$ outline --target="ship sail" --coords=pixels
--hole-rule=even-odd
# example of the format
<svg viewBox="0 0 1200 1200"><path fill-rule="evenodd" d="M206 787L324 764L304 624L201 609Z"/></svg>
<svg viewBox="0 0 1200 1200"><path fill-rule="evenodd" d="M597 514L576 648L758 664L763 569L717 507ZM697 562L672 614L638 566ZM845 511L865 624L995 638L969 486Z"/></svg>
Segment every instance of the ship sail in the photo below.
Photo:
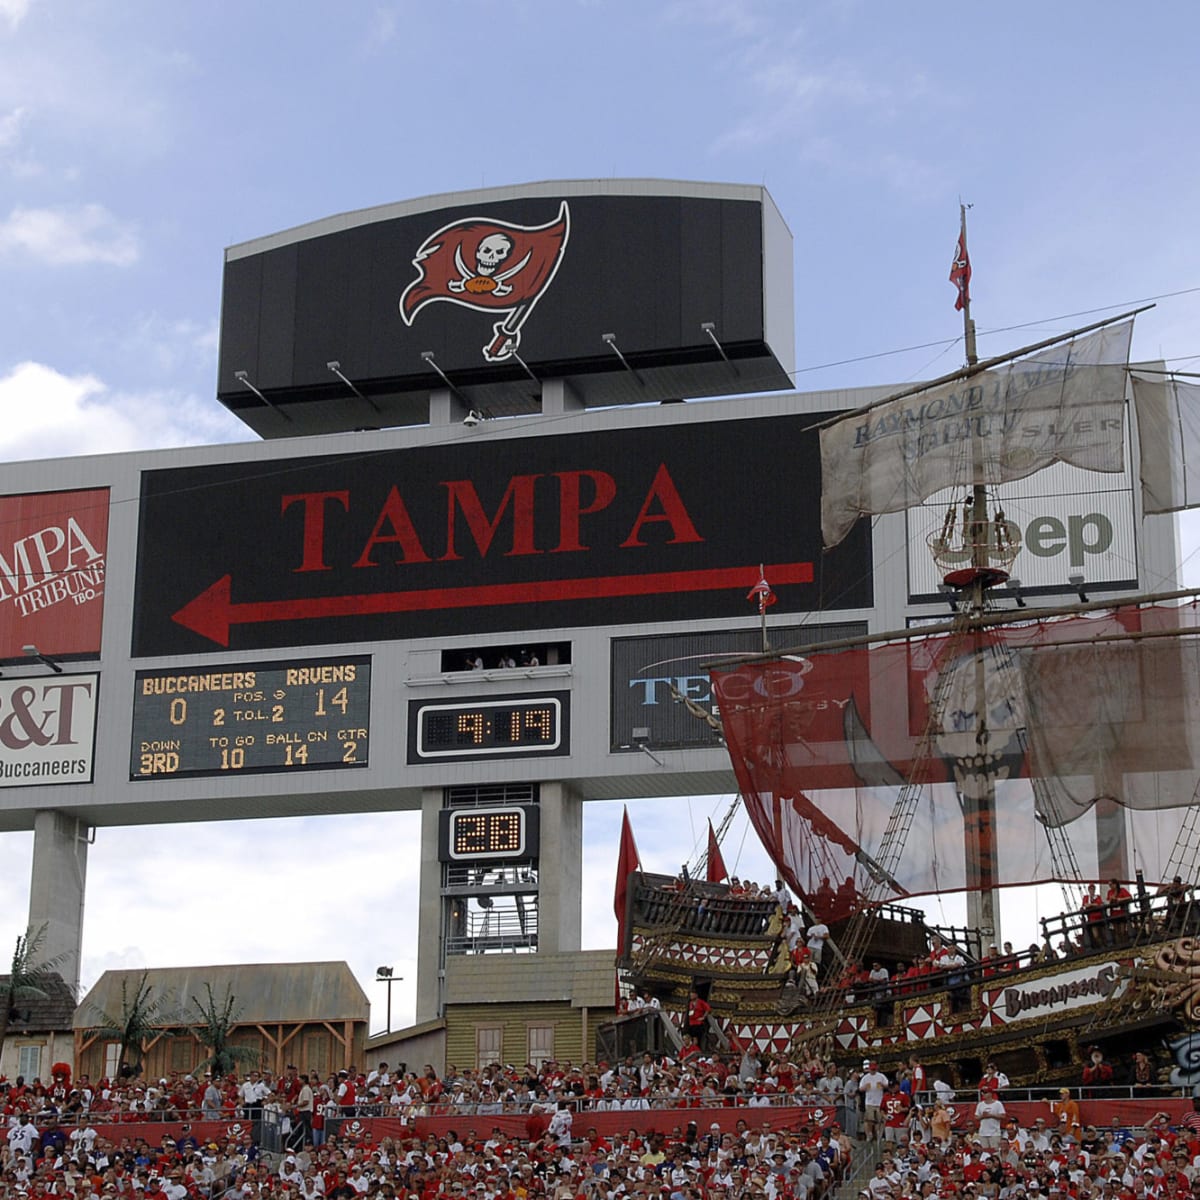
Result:
<svg viewBox="0 0 1200 1200"><path fill-rule="evenodd" d="M1013 886L1060 879L1061 868L1039 828L1061 829L1069 838L1083 879L1109 878L1127 836L1148 881L1161 879L1172 846L1178 813L1161 820L1168 811L1192 803L1200 777L1200 751L1193 720L1200 698L1200 608L1195 605L1121 606L1101 614L1077 614L867 646L802 651L713 669L712 678L743 799L757 832L792 886L826 919L838 919L862 902L977 888L963 845L981 835L969 797L987 781L995 790L993 827L982 834L994 844L1000 879ZM923 788L899 861L889 863L885 844L898 794L914 780Z"/></svg>
<svg viewBox="0 0 1200 1200"><path fill-rule="evenodd" d="M1102 473L1124 470L1125 404L1132 322L1128 314L966 371L842 417L821 431L825 544L836 545L861 515L905 510L950 487L974 492L962 516L970 568L945 577L973 597L946 630L845 647L806 647L712 670L713 688L747 811L781 871L816 911L834 920L865 903L955 891L986 893L1000 886L1132 876L1135 864L1149 880L1161 880L1174 846L1180 810L1195 803L1200 785L1200 751L1193 719L1200 693L1200 607L1131 602L1071 613L1023 611L1016 625L987 614L986 588L1007 571L992 571L980 551L1002 541L1003 513L990 521L979 499L983 488L1025 477L1058 461ZM1200 440L1181 423L1178 381L1137 382L1147 440L1168 429L1182 450L1164 465L1143 448L1143 475L1158 467L1163 509L1200 501Z"/></svg>
<svg viewBox="0 0 1200 1200"><path fill-rule="evenodd" d="M1143 506L1146 513L1163 513L1200 507L1200 385L1164 375L1133 371L1132 381L1140 438L1140 472L1143 489Z"/></svg>
<svg viewBox="0 0 1200 1200"><path fill-rule="evenodd" d="M1124 405L1132 320L1127 320L1063 342L1027 357L971 372L846 416L821 432L822 491L822 531L826 547L837 546L860 516L908 510L944 488L1019 480L1058 461L1101 472L1123 471Z"/></svg>

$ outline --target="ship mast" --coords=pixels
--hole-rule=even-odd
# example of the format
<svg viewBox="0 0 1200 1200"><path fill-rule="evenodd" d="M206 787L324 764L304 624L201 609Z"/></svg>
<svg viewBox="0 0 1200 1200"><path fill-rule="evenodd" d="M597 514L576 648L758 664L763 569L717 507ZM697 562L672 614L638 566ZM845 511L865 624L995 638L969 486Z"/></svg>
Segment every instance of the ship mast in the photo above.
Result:
<svg viewBox="0 0 1200 1200"><path fill-rule="evenodd" d="M997 842L995 829L996 811L995 774L985 771L979 785L962 790L967 876L967 924L980 932L981 944L1001 944ZM971 569L963 591L967 617L982 616L989 588L1007 576L994 570L989 557L992 529L988 516L986 481L983 475L983 457L977 425L972 434L972 485L968 531L971 554ZM967 250L966 205L960 202L960 240L955 269L966 273L959 285L967 368L978 365L975 325L970 313L969 260ZM986 754L989 735L985 656L978 648L973 656L976 727L976 735L981 755Z"/></svg>

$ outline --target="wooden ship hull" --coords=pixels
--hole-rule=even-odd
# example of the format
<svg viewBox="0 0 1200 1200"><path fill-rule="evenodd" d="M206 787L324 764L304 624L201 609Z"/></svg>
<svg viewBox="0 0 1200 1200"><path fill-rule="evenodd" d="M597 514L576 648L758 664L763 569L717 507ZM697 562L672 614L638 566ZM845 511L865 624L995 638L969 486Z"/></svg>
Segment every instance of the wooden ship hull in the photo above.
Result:
<svg viewBox="0 0 1200 1200"><path fill-rule="evenodd" d="M870 1058L888 1073L917 1056L930 1076L954 1087L974 1088L989 1062L1024 1086L1079 1085L1083 1067L1097 1047L1109 1062L1127 1063L1134 1050L1149 1051L1161 1088L1190 1090L1200 1079L1193 1063L1200 1041L1200 912L1168 912L1161 899L1150 899L1119 929L1089 928L1082 919L1056 922L1047 929L1077 947L1066 956L1047 960L1038 949L1008 958L983 959L949 973L892 979L887 985L839 986L835 949L829 954L815 997L794 983L778 904L734 899L726 887L637 873L629 881L626 945L621 948L620 976L628 988L654 995L671 1025L681 1031L689 990L697 988L713 1008L706 1050L736 1053L753 1044L764 1057L813 1053L846 1066ZM926 927L919 911L886 905L870 916L869 957L890 966L913 961L939 932ZM683 1038L664 1034L658 1016L653 1020L628 1016L602 1032L598 1053L681 1052Z"/></svg>

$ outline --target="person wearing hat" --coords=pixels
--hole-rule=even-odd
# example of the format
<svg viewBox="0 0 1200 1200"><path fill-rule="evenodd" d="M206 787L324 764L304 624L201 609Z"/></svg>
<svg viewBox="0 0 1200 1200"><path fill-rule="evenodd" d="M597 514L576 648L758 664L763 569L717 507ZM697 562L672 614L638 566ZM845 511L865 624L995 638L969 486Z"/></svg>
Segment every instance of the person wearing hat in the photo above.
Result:
<svg viewBox="0 0 1200 1200"><path fill-rule="evenodd" d="M1081 1116L1078 1102L1073 1099L1070 1089L1066 1087L1059 1088L1058 1097L1049 1102L1053 1121L1056 1125L1059 1133L1072 1136L1078 1141L1081 1135Z"/></svg>
<svg viewBox="0 0 1200 1200"><path fill-rule="evenodd" d="M994 1088L989 1087L981 1090L981 1097L975 1108L975 1115L978 1126L979 1143L984 1149L993 1150L999 1148L1002 1121L1006 1114L1005 1106L998 1098Z"/></svg>

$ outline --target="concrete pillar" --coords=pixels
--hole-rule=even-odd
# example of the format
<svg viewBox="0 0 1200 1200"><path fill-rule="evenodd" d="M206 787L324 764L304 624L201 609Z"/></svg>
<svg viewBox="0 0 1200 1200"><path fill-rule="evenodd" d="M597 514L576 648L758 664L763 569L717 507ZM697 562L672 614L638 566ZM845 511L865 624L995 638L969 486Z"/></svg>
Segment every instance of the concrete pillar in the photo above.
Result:
<svg viewBox="0 0 1200 1200"><path fill-rule="evenodd" d="M540 784L540 848L538 874L539 897L538 930L538 952L550 954L577 952L581 947L582 801L561 781L553 781Z"/></svg>
<svg viewBox="0 0 1200 1200"><path fill-rule="evenodd" d="M429 425L440 426L461 424L469 410L457 394L448 389L438 389L431 392L429 399Z"/></svg>
<svg viewBox="0 0 1200 1200"><path fill-rule="evenodd" d="M60 959L55 968L70 987L78 994L80 971L86 872L90 826L74 817L54 810L40 810L35 815L28 927L33 933L45 927L42 949L43 960Z"/></svg>
<svg viewBox="0 0 1200 1200"><path fill-rule="evenodd" d="M438 861L438 829L443 797L442 788L427 788L423 790L420 844L419 913L413 915L411 926L418 932L417 965L416 1024L442 1016L444 966L442 943L446 930L442 928L441 867Z"/></svg>
<svg viewBox="0 0 1200 1200"><path fill-rule="evenodd" d="M583 400L577 391L564 379L546 379L541 384L541 410L543 415L560 415L565 413L583 411L585 407Z"/></svg>

